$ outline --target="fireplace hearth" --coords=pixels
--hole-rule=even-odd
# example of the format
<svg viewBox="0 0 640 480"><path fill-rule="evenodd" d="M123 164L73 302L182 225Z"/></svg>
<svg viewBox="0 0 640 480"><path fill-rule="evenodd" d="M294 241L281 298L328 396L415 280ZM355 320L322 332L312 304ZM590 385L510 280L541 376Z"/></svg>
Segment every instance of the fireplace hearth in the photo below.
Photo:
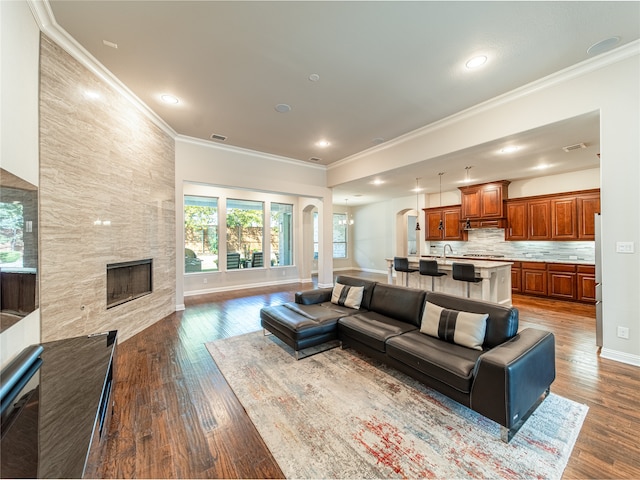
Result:
<svg viewBox="0 0 640 480"><path fill-rule="evenodd" d="M106 303L107 309L114 307L152 293L152 259L145 259L135 261L107 264L107 286Z"/></svg>

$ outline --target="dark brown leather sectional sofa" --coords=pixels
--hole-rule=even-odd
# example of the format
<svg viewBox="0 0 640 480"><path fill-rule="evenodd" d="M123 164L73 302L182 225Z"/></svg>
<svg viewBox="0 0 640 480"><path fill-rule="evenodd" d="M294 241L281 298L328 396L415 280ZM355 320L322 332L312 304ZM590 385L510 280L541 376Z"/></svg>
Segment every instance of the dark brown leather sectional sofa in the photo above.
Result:
<svg viewBox="0 0 640 480"><path fill-rule="evenodd" d="M337 284L364 288L359 310L331 303L332 287L297 292L294 303L265 307L260 312L262 326L297 351L336 339L341 342L343 348L352 348L381 361L418 380L501 425L502 439L507 443L548 393L555 376L555 341L552 333L530 328L518 332L518 312L516 308L434 292L430 292L343 276L336 279ZM484 339L478 350L420 332L426 302L451 311L488 314Z"/></svg>

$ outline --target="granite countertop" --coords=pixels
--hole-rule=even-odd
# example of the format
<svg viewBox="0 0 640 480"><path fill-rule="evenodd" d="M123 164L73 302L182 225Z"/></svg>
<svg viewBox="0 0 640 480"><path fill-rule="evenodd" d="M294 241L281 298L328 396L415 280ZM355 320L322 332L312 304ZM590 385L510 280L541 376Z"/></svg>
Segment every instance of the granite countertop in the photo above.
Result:
<svg viewBox="0 0 640 480"><path fill-rule="evenodd" d="M457 255L448 255L446 259L452 259L469 261L474 260L488 260L498 262L536 262L568 264L587 265L595 265L594 261L582 259L583 258L573 259L556 259L536 257L510 257L506 256L497 258L492 256L482 257L473 256L473 257ZM426 255L421 258L434 259L442 259L441 256ZM416 257L408 257L411 258L418 258Z"/></svg>

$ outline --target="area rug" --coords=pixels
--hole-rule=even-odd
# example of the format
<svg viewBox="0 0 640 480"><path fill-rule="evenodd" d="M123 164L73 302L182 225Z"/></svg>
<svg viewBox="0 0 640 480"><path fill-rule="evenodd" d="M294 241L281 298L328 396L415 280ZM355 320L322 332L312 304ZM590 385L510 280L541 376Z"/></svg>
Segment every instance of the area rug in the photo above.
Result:
<svg viewBox="0 0 640 480"><path fill-rule="evenodd" d="M552 394L547 397L509 444L501 442L499 425L392 369L350 350L333 349L296 361L290 348L273 336L264 336L261 331L208 343L206 346L287 478L557 478L561 477L589 407Z"/></svg>

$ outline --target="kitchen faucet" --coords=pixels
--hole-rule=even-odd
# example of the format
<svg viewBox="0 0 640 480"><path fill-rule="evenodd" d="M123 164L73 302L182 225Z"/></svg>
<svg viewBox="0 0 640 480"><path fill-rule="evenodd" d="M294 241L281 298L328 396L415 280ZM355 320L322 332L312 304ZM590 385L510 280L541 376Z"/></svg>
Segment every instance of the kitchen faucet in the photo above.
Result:
<svg viewBox="0 0 640 480"><path fill-rule="evenodd" d="M453 254L453 252L452 248L450 244L445 244L443 248L443 255L444 261L446 261L446 257L447 247L448 247L451 254Z"/></svg>

